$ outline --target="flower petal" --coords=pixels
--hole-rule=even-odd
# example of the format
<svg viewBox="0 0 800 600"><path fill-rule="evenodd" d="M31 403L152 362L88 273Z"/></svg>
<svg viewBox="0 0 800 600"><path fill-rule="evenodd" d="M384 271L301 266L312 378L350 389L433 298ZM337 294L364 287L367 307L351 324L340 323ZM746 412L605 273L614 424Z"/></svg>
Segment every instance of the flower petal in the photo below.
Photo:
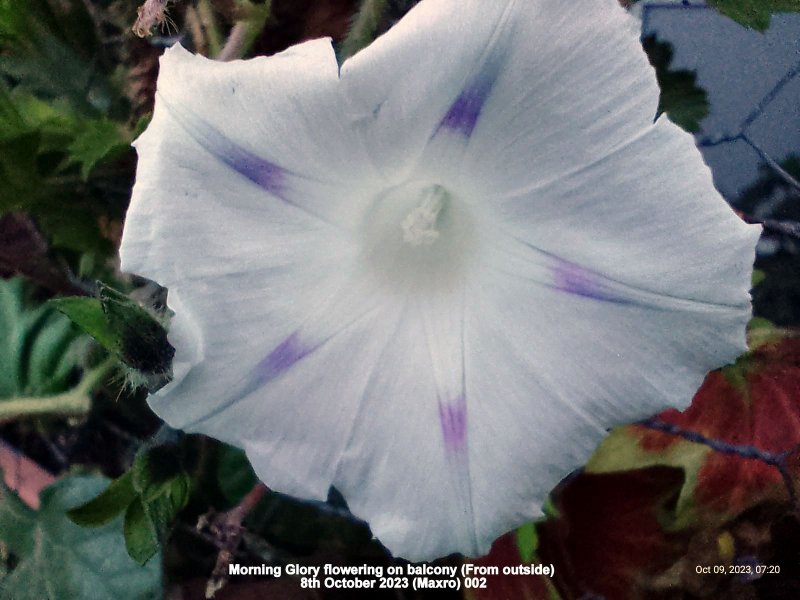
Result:
<svg viewBox="0 0 800 600"><path fill-rule="evenodd" d="M383 168L392 167L402 174L416 164L427 165L421 154L433 137L451 137L450 144L469 143L462 173L478 173L489 191L512 190L529 182L549 178L589 162L650 126L657 110L658 90L653 72L638 41L638 22L623 11L615 0L598 0L588 3L565 3L552 0L512 0L488 3L477 0L420 2L405 18L368 48L344 63L341 77L369 146L374 148Z"/></svg>
<svg viewBox="0 0 800 600"><path fill-rule="evenodd" d="M691 136L662 117L642 135L608 155L564 177L493 201L499 229L528 246L532 260L543 251L580 266L607 282L613 281L648 292L690 300L750 309L749 287L755 245L762 227L743 223L726 204L714 187L709 169L703 162ZM572 282L563 281L566 287L577 283L575 271ZM593 285L587 278L583 285ZM497 240L505 235L498 232Z"/></svg>
<svg viewBox="0 0 800 600"><path fill-rule="evenodd" d="M341 81L357 128L365 138L365 144L374 150L372 157L387 178L402 181L440 125L466 131L473 128L485 93L471 83L492 48L506 44L504 39L516 10L515 2L492 2L444 0L419 3L398 23L366 49L349 59L341 67Z"/></svg>
<svg viewBox="0 0 800 600"><path fill-rule="evenodd" d="M173 382L149 400L157 412L171 425L205 432L242 446L241 426L250 416L236 408L248 399L247 386L258 387L254 374L258 368L282 371L266 358L298 331L303 331L302 343L316 348L335 335L357 336L369 308L355 302L332 308L331 303L349 286L357 288L365 299L374 296L351 284L353 257L357 251L353 237L341 233L362 215L341 206L374 176L367 159L359 160L360 143L345 126L337 90L338 71L329 40L306 43L276 57L223 65L190 55L177 46L163 57L154 120L136 144L140 162L120 252L123 270L146 276L169 288L168 304L175 312L169 336L176 349ZM284 491L325 498L332 475L322 469L304 482L286 484ZM343 402L340 417L345 425L355 418ZM319 440L330 434L309 428ZM326 318L313 318L325 309L331 310ZM305 477L300 466L293 478Z"/></svg>
<svg viewBox="0 0 800 600"><path fill-rule="evenodd" d="M143 177L163 187L169 184L165 171L178 168L202 172L208 162L218 162L267 193L270 202L261 194L255 206L267 205L278 199L290 204L321 220L349 228L361 216L347 199L360 193L353 185L366 186L377 177L359 139L348 125L340 90L337 63L329 40L317 40L299 45L273 57L221 63L191 54L178 45L167 50L161 60L154 120L135 144L144 160L152 159L157 169L139 168L137 182ZM230 192L223 195L221 187L219 201L236 205L239 194ZM167 159L175 160L159 167Z"/></svg>
<svg viewBox="0 0 800 600"><path fill-rule="evenodd" d="M441 297L425 303L410 301L406 306L389 341L369 367L370 379L364 393L363 402L333 483L344 495L352 511L369 522L374 534L394 553L412 560L428 560L457 551L475 553L482 551L476 539L473 516L468 429L470 404L464 384L463 357L463 312L458 309L459 299Z"/></svg>
<svg viewBox="0 0 800 600"><path fill-rule="evenodd" d="M483 285L475 289L466 320L466 388L470 395L470 466L477 537L484 551L495 536L539 515L546 494L568 473L583 464L610 427L655 413L667 406L686 407L708 371L735 358L744 348L744 327L749 317L749 308L718 306L660 297L658 305L648 305L648 299L610 284L609 298L574 293L539 281L540 269L528 270L521 259L506 262L510 272L483 273Z"/></svg>
<svg viewBox="0 0 800 600"><path fill-rule="evenodd" d="M568 5L552 0L497 2L426 0L373 46L344 63L339 81L329 41L308 42L272 58L220 65L171 49L163 60L154 121L137 145L141 163L121 249L122 267L169 286L176 380L150 400L155 410L173 426L201 431L245 448L260 478L280 492L324 500L332 483L341 490L353 510L393 552L418 561L457 551L476 554L486 551L495 536L537 514L544 494L568 471L583 462L609 426L673 405L686 405L707 370L732 359L742 348L750 306L747 291L757 229L742 225L717 195L690 138L665 121L651 124L659 91L628 18L613 0ZM426 259L403 266L406 219L391 220L422 182L447 190L447 215L462 215L470 227L435 232L460 238L437 253L416 236L412 256ZM386 222L364 224L370 201ZM418 265L438 267L417 287ZM429 232L444 204L439 205L421 232Z"/></svg>
<svg viewBox="0 0 800 600"><path fill-rule="evenodd" d="M469 141L462 172L471 174L490 194L506 193L540 182L562 178L584 165L590 164L650 129L656 114L659 92L654 72L639 42L640 23L621 8L616 0L565 3L554 0L539 0L531 2L518 2L514 27L504 38L506 55L497 63L499 72Z"/></svg>

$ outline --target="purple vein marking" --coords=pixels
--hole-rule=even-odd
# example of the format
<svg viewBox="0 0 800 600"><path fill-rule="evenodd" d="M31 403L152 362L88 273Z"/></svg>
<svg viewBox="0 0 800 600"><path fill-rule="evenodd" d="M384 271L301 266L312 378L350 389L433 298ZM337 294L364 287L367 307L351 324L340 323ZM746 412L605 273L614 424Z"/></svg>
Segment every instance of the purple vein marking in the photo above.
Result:
<svg viewBox="0 0 800 600"><path fill-rule="evenodd" d="M300 343L298 333L296 332L289 336L273 350L255 367L253 379L260 385L262 385L290 368L296 363L312 352L314 348L308 347Z"/></svg>
<svg viewBox="0 0 800 600"><path fill-rule="evenodd" d="M439 402L439 415L445 447L449 451L455 453L463 451L466 446L467 422L466 404L463 397L459 397L451 402Z"/></svg>
<svg viewBox="0 0 800 600"><path fill-rule="evenodd" d="M243 149L230 142L230 147L227 153L214 154L233 169L263 189L284 200L285 184L285 172L282 168Z"/></svg>
<svg viewBox="0 0 800 600"><path fill-rule="evenodd" d="M552 270L554 284L557 289L571 294L602 301L624 304L630 304L630 300L614 292L603 280L601 276L576 264L558 259Z"/></svg>
<svg viewBox="0 0 800 600"><path fill-rule="evenodd" d="M315 347L306 346L300 342L298 332L294 332L270 352L265 358L260 361L252 371L242 389L235 397L236 400L246 397L292 367L296 363L315 350Z"/></svg>
<svg viewBox="0 0 800 600"><path fill-rule="evenodd" d="M314 351L318 347L305 345L300 342L298 332L294 332L276 347L262 360L256 366L242 384L241 389L226 401L217 405L213 410L201 418L184 426L193 426L202 421L212 418L249 395L289 369L300 360Z"/></svg>
<svg viewBox="0 0 800 600"><path fill-rule="evenodd" d="M158 95L158 102L166 106L171 115L187 132L196 141L216 158L266 191L280 198L285 200L285 181L286 171L274 163L262 158L240 146L231 140L222 132L204 120L183 108L179 109L165 100L162 95Z"/></svg>
<svg viewBox="0 0 800 600"><path fill-rule="evenodd" d="M451 106L437 128L437 132L442 129L448 129L453 130L467 137L471 135L476 125L485 102L492 88L494 78L482 77L480 76L467 85Z"/></svg>

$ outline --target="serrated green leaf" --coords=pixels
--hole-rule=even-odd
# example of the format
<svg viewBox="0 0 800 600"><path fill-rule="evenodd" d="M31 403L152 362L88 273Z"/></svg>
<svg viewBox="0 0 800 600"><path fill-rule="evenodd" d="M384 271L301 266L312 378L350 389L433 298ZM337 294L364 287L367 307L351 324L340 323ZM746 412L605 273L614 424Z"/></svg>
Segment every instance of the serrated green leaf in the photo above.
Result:
<svg viewBox="0 0 800 600"><path fill-rule="evenodd" d="M0 577L0 600L124 600L148 600L162 597L160 565L157 560L145 567L138 566L126 555L121 534L122 524L120 518L98 529L84 529L71 522L65 515L69 509L84 502L107 485L107 479L99 477L72 477L56 482L41 494L41 508L36 512L25 505L0 482L0 539L15 558L15 566L6 574Z"/></svg>
<svg viewBox="0 0 800 600"><path fill-rule="evenodd" d="M80 297L55 298L49 302L59 311L65 315L85 332L91 336L110 352L119 354L119 345L115 333L108 323L100 300L96 298Z"/></svg>
<svg viewBox="0 0 800 600"><path fill-rule="evenodd" d="M133 477L131 471L127 471L123 475L112 481L102 493L90 501L69 511L68 516L73 522L80 526L89 527L104 525L123 513L136 498L136 492L133 485Z"/></svg>
<svg viewBox="0 0 800 600"><path fill-rule="evenodd" d="M142 497L141 499L144 511L151 523L159 544L163 544L166 540L176 515L186 498L183 493L186 489L183 480L180 478L160 486L159 493L148 498ZM176 491L173 493L173 486Z"/></svg>
<svg viewBox="0 0 800 600"><path fill-rule="evenodd" d="M125 532L126 546L131 557L142 565L153 557L167 538L176 514L187 504L189 491L189 477L184 473L180 473L165 481L143 481L143 471L136 472L136 468L132 469L133 481L139 480L140 492L128 506L125 516Z"/></svg>
<svg viewBox="0 0 800 600"><path fill-rule="evenodd" d="M58 99L48 102L34 96L18 88L10 89L0 81L0 140L9 140L28 133L38 132L43 139L39 150L48 152L61 150L80 130L78 120L70 107Z"/></svg>
<svg viewBox="0 0 800 600"><path fill-rule="evenodd" d="M673 56L673 49L669 43L660 41L654 36L648 36L643 41L643 46L648 55L650 62L655 69L658 82L661 92L657 112L657 116L665 113L675 123L687 131L694 133L700 130L700 123L708 113L709 105L706 92L697 85L695 72L685 70L674 70L670 68Z"/></svg>
<svg viewBox="0 0 800 600"><path fill-rule="evenodd" d="M106 119L88 120L81 131L74 139L68 148L70 162L80 163L82 179L87 180L92 170L99 162L118 156L129 148L130 141L123 134L119 126L113 122Z"/></svg>
<svg viewBox="0 0 800 600"><path fill-rule="evenodd" d="M81 127L71 108L58 101L47 103L18 88L10 90L0 80L0 214L12 211L23 211L34 217L40 229L49 236L53 246L81 252L93 251L108 255L114 247L100 232L99 217L106 210L93 194L69 184L71 174L63 172L64 165L69 163L68 147L85 127Z"/></svg>
<svg viewBox="0 0 800 600"><path fill-rule="evenodd" d="M0 71L16 81L18 85L44 97L67 99L75 109L90 117L105 112L122 96L112 86L107 72L103 70L102 46L97 36L97 31L84 3L78 0L66 0L59 2L44 0L28 0L24 2L5 0L0 3L0 37L7 51L0 58Z"/></svg>
<svg viewBox="0 0 800 600"><path fill-rule="evenodd" d="M175 518L188 502L191 482L182 465L179 446L172 444L163 444L146 450L138 454L131 468L126 475L130 475L130 487L134 496L126 511L125 524L126 545L132 558L142 564L150 558L158 547L165 542Z"/></svg>
<svg viewBox="0 0 800 600"><path fill-rule="evenodd" d="M761 31L768 30L772 14L783 12L800 12L800 0L708 0L708 4L724 15L747 27Z"/></svg>
<svg viewBox="0 0 800 600"><path fill-rule="evenodd" d="M93 527L104 524L124 511L124 532L127 550L132 558L141 564L146 563L166 540L175 518L188 502L191 485L191 479L183 469L179 447L172 443L147 449L139 453L130 469L126 473L110 484L104 492L89 502L69 512L70 519L83 526Z"/></svg>

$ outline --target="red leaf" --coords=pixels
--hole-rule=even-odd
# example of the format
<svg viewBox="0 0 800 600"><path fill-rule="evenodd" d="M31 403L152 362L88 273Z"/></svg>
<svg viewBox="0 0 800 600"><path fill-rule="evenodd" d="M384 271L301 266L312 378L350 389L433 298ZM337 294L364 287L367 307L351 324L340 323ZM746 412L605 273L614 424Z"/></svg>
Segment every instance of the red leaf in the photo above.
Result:
<svg viewBox="0 0 800 600"><path fill-rule="evenodd" d="M800 338L788 337L777 341L766 343L743 357L734 365L711 373L695 396L692 405L683 413L673 410L665 411L658 418L683 430L698 433L708 438L737 446L748 446L771 453L779 453L796 449L800 443ZM786 499L786 490L779 469L764 462L712 450L698 469L694 493L696 515L706 518L732 517L767 499ZM634 431L641 449L652 452L663 451L684 441L678 436L637 427Z"/></svg>
<svg viewBox="0 0 800 600"><path fill-rule="evenodd" d="M564 600L597 597L620 599L649 597L646 585L649 576L661 572L675 562L685 550L685 539L679 535L665 533L659 521L659 515L676 496L683 482L683 472L674 468L658 467L650 469L600 475L582 474L567 484L557 495L556 504L560 516L544 522L539 526L540 542L539 550L542 563L554 563L556 585Z"/></svg>

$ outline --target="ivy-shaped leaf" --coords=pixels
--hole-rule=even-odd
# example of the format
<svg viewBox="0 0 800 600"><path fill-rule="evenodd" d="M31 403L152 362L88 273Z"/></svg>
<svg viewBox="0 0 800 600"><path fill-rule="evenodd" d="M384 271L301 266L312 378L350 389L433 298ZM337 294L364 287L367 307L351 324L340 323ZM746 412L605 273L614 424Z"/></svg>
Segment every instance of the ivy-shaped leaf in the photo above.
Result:
<svg viewBox="0 0 800 600"><path fill-rule="evenodd" d="M78 0L65 0L61 3L47 0L31 0L19 2L5 0L0 3L0 36L7 51L0 58L0 73L7 75L22 86L38 95L49 98L65 98L75 110L86 116L96 116L107 112L122 96L114 89L107 72L103 69L102 45L96 34L96 29L85 4Z"/></svg>
<svg viewBox="0 0 800 600"><path fill-rule="evenodd" d="M657 111L657 115L664 113L674 122L687 131L694 133L700 130L700 123L708 113L709 107L706 91L699 87L696 82L696 75L693 71L685 70L674 70L670 68L673 57L673 49L670 43L660 41L654 36L648 36L643 41L643 46L655 71L661 92Z"/></svg>
<svg viewBox="0 0 800 600"><path fill-rule="evenodd" d="M138 565L126 554L122 538L122 522L118 519L98 529L86 530L72 523L65 514L67 510L94 495L107 483L102 477L71 477L56 482L41 493L41 508L36 512L25 505L0 481L0 539L13 558L11 571L0 577L0 600L141 600L162 598L160 561L153 561L145 567Z"/></svg>
<svg viewBox="0 0 800 600"><path fill-rule="evenodd" d="M800 0L708 0L708 4L724 15L747 27L761 31L768 29L770 24L771 14L785 12L800 12Z"/></svg>

